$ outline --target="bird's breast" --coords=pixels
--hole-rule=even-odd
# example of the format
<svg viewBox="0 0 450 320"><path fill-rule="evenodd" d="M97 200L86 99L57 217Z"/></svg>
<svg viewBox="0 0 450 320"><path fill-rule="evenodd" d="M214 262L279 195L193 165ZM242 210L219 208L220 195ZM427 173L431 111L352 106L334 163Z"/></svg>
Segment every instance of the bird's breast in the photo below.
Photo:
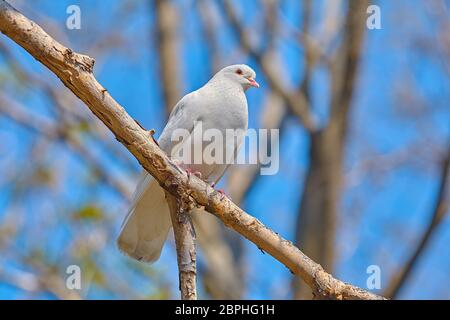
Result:
<svg viewBox="0 0 450 320"><path fill-rule="evenodd" d="M223 90L211 99L205 109L207 113L201 116L201 117L207 128L212 128L221 130L228 129L237 129L246 130L248 123L248 113L247 102L244 94L239 92L234 92L231 90Z"/></svg>

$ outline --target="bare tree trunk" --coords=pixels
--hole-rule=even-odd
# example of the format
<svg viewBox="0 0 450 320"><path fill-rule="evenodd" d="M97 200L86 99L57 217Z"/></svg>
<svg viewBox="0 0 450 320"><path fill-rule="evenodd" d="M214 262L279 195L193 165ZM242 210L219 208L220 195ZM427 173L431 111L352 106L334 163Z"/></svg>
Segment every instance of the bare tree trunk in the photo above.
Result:
<svg viewBox="0 0 450 320"><path fill-rule="evenodd" d="M170 211L176 245L177 259L179 274L179 288L182 300L197 300L196 279L196 257L195 236L195 232L189 211L181 198L176 198L166 191L166 198Z"/></svg>
<svg viewBox="0 0 450 320"><path fill-rule="evenodd" d="M366 11L369 1L349 1L342 43L332 62L331 69L331 100L329 120L325 127L310 134L310 163L303 190L296 228L296 244L301 247L327 270L333 270L335 230L343 176L342 167L349 111L354 90L354 85L357 74L365 27ZM294 297L298 299L310 297L310 292L302 290L298 281L294 280Z"/></svg>
<svg viewBox="0 0 450 320"><path fill-rule="evenodd" d="M166 109L169 114L180 98L179 82L180 74L177 64L179 60L177 55L178 49L177 24L178 17L177 12L172 1L160 0L155 0L153 5L156 13L157 46L158 50L160 70L162 81L161 85L165 103L167 107Z"/></svg>

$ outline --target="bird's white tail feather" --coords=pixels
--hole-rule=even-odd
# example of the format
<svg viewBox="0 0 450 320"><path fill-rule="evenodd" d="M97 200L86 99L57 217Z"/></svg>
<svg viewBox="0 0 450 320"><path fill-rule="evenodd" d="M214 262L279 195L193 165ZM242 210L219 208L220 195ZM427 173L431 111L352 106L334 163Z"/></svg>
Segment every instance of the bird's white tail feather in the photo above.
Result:
<svg viewBox="0 0 450 320"><path fill-rule="evenodd" d="M144 172L136 189L133 202L131 208L122 225L121 231L117 241L119 249L126 254L140 261L152 262L156 261L159 257L171 226L170 214L163 189L159 185L150 175Z"/></svg>

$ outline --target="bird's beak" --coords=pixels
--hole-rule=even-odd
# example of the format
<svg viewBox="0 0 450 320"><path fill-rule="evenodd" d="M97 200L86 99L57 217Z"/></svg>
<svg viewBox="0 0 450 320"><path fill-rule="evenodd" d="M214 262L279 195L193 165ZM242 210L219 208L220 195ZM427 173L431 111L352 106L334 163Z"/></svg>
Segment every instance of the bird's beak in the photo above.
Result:
<svg viewBox="0 0 450 320"><path fill-rule="evenodd" d="M252 78L251 77L246 79L249 81L250 86L257 88L259 88L260 87L258 83Z"/></svg>

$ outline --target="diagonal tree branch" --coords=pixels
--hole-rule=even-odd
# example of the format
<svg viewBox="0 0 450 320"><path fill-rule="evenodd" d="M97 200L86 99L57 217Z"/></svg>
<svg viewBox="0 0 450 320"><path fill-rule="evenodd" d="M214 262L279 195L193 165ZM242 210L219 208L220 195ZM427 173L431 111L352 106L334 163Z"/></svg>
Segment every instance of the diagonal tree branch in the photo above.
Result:
<svg viewBox="0 0 450 320"><path fill-rule="evenodd" d="M41 77L27 70L18 63L10 49L4 42L0 42L0 53L4 58L14 73L16 78L26 82L32 91L41 90L55 106L54 112L59 128L68 125L73 127L82 126L86 127L85 133L86 133L108 151L116 160L120 160L127 169L132 172L136 170L130 159L116 143L110 139L109 130L95 118L87 117L84 111L72 108L72 100L76 98L69 92L63 92Z"/></svg>
<svg viewBox="0 0 450 320"><path fill-rule="evenodd" d="M385 299L379 296L336 279L324 271L322 267L306 256L290 242L284 239L234 204L231 200L223 196L206 183L195 176L188 177L186 173L170 160L151 138L151 134L140 127L96 80L93 74L94 60L87 56L76 53L57 42L36 24L21 14L5 1L0 0L0 31L21 46L53 72L76 96L80 98L99 119L113 132L116 137L136 158L139 162L160 184L163 188L178 199L183 198L183 204L188 207L203 206L209 212L215 215L226 225L242 235L285 265L290 271L303 279L313 291L316 298L333 299Z"/></svg>
<svg viewBox="0 0 450 320"><path fill-rule="evenodd" d="M388 297L397 298L402 288L408 280L430 241L434 232L439 226L449 209L449 205L447 195L449 181L450 161L450 148L449 148L440 168L440 181L437 196L429 223L424 233L420 239L411 256L404 265L393 277L389 285L383 294Z"/></svg>

